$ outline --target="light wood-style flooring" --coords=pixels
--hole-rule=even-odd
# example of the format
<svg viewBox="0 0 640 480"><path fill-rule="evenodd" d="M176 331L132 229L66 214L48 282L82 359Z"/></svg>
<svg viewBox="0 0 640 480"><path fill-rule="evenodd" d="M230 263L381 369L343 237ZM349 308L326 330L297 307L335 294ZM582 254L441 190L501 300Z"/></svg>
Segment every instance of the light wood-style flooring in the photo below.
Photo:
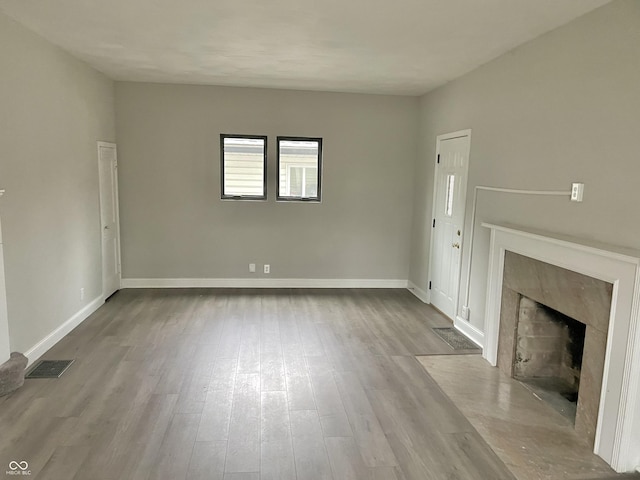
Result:
<svg viewBox="0 0 640 480"><path fill-rule="evenodd" d="M449 326L448 320L404 290L274 290L184 289L176 290L122 290L44 356L50 359L77 359L61 379L27 380L21 390L0 399L0 475L11 461L28 461L32 478L91 480L153 479L262 480L280 479L333 480L498 480L515 478L417 361L415 355L452 353L451 348L430 331L433 326Z"/></svg>

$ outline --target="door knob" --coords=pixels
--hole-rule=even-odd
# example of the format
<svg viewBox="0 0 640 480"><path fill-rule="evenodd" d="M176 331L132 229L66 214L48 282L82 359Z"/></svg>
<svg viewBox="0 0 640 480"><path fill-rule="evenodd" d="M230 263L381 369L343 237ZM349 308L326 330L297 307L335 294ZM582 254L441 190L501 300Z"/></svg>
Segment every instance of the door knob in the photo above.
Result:
<svg viewBox="0 0 640 480"><path fill-rule="evenodd" d="M108 225L104 227L104 230L109 230L109 226Z"/></svg>
<svg viewBox="0 0 640 480"><path fill-rule="evenodd" d="M458 248L460 248L460 244L458 243L454 243L452 246L452 247L460 249Z"/></svg>

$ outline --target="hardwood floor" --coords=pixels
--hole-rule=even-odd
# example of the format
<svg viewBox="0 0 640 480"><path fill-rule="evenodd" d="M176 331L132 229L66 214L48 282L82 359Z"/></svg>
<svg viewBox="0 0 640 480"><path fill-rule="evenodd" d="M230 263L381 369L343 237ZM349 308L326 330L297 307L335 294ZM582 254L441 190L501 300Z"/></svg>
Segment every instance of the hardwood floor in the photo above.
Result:
<svg viewBox="0 0 640 480"><path fill-rule="evenodd" d="M413 355L453 353L430 329L435 326L448 326L448 320L404 290L278 290L186 289L178 290L122 290L42 358L77 360L60 379L27 380L21 390L0 399L0 471L12 461L27 461L33 478L48 480L175 479L239 480L294 479L432 480L459 479L499 480L515 478L416 360Z"/></svg>

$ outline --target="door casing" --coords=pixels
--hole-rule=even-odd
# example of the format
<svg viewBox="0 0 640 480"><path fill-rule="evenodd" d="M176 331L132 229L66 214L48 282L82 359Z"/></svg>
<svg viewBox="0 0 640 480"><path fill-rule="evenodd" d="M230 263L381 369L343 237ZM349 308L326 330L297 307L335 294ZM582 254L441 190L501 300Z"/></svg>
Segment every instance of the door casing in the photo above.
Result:
<svg viewBox="0 0 640 480"><path fill-rule="evenodd" d="M0 365L10 359L10 351L9 330L8 319L4 270L4 263L1 224L0 227ZM0 190L0 196L1 198L5 190Z"/></svg>

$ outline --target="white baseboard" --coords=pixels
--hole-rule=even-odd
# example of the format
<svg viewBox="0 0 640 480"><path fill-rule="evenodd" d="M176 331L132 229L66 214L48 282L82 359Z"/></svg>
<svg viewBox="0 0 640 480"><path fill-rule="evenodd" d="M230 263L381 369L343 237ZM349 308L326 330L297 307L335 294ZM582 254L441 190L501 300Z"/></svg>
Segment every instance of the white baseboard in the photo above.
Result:
<svg viewBox="0 0 640 480"><path fill-rule="evenodd" d="M479 346L480 348L484 348L484 332L477 328L472 325L467 321L458 316L457 315L454 323L454 327L463 334Z"/></svg>
<svg viewBox="0 0 640 480"><path fill-rule="evenodd" d="M429 292L424 290L420 288L412 282L408 281L408 285L407 289L419 299L424 303L430 304L430 296Z"/></svg>
<svg viewBox="0 0 640 480"><path fill-rule="evenodd" d="M254 279L248 278L235 279L213 278L157 278L153 279L135 278L123 278L121 284L122 288L407 288L407 280L389 279L303 279L271 278L258 278Z"/></svg>
<svg viewBox="0 0 640 480"><path fill-rule="evenodd" d="M104 304L104 297L99 296L84 307L61 325L24 353L28 360L28 367L37 360L72 330L81 323Z"/></svg>

